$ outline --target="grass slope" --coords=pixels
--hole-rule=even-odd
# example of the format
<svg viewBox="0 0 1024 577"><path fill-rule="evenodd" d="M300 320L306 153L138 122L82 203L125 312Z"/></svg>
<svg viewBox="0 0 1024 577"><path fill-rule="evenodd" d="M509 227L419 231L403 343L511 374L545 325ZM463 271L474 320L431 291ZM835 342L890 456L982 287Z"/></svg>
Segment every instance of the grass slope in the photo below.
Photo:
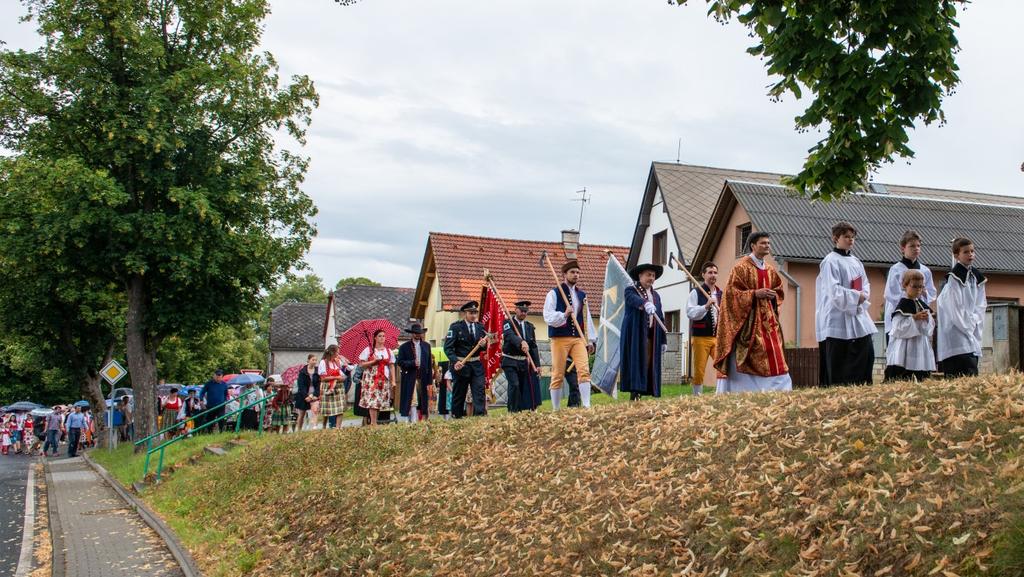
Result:
<svg viewBox="0 0 1024 577"><path fill-rule="evenodd" d="M1020 575L1024 570L1024 383L1020 375L781 394L682 398L551 414L529 414L424 425L320 432L258 439L223 459L205 459L175 472L166 482L144 494L192 549L207 575L725 575L785 574L800 575Z"/></svg>

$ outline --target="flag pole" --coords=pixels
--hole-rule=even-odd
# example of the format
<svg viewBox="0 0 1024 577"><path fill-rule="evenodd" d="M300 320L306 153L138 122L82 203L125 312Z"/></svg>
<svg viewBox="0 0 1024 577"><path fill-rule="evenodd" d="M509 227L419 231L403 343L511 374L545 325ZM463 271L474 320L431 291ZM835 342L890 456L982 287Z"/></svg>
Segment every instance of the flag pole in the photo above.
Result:
<svg viewBox="0 0 1024 577"><path fill-rule="evenodd" d="M710 294L705 290L700 282L696 280L694 276L689 271L685 265L676 258L674 254L670 254L669 261L670 267L678 270L682 270L694 285L707 299L711 299ZM670 265L674 261L676 266Z"/></svg>
<svg viewBox="0 0 1024 577"><path fill-rule="evenodd" d="M562 288L562 284L559 280L553 266L549 255L546 250L542 252L541 261L546 263L555 281L557 290L568 307L570 302L566 294ZM574 311L568 310L578 333L580 338L586 343L588 342L587 336L583 331L581 327ZM580 303L581 313L584 313L584 303Z"/></svg>
<svg viewBox="0 0 1024 577"><path fill-rule="evenodd" d="M495 296L498 303L505 315L506 319L512 319L508 309L494 283L493 276L488 269L484 269L484 277ZM535 373L539 374L539 370L534 363L534 361L528 351L526 355L529 366ZM521 339L523 339L523 337L515 323L510 323L517 336Z"/></svg>
<svg viewBox="0 0 1024 577"><path fill-rule="evenodd" d="M658 315L656 314L651 315L660 327L667 335L668 331L666 326ZM624 272L625 269L618 260L612 251L606 249L605 253L606 252L611 260L613 260Z"/></svg>

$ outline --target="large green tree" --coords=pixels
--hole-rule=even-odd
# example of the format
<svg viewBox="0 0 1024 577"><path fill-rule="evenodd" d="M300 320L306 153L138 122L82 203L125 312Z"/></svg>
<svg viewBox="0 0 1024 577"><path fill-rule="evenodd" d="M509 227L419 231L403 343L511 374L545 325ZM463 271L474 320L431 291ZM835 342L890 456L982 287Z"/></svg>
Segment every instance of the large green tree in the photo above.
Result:
<svg viewBox="0 0 1024 577"><path fill-rule="evenodd" d="M861 188L873 170L897 157L912 157L908 133L918 121L927 124L944 120L940 103L959 83L955 55L959 48L955 34L958 8L967 4L966 0L826 0L811 2L804 0L706 0L711 14L722 22L734 17L760 41L747 51L766 60L768 72L778 79L767 91L774 99L790 93L799 99L806 90L814 97L809 105L795 121L798 131L824 128L828 134L811 148L801 171L786 182L811 198L830 199ZM668 0L670 4L684 4L695 0Z"/></svg>
<svg viewBox="0 0 1024 577"><path fill-rule="evenodd" d="M8 170L25 170L56 181L71 204L105 208L102 220L85 242L92 248L67 274L93 278L101 269L120 286L125 298L125 348L139 409L137 428L144 435L155 429L156 354L168 337L190 338L207 333L221 323L237 322L259 308L260 294L303 258L315 230L309 219L316 214L311 200L299 189L308 161L277 145L277 141L301 144L317 95L309 78L302 76L283 84L271 54L256 52L269 5L266 0L23 0L45 43L38 50L0 52L0 145L14 151ZM53 210L69 223L77 217L73 211L58 205ZM88 179L102 195L91 194L79 181Z"/></svg>

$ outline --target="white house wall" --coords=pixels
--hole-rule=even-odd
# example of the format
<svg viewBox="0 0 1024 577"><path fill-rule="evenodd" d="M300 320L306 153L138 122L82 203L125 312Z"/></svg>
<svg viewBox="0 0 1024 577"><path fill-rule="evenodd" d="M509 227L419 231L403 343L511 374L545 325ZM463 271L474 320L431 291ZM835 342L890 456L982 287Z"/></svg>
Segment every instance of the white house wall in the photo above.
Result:
<svg viewBox="0 0 1024 577"><path fill-rule="evenodd" d="M681 355L682 359L688 358L688 335L689 323L684 310L688 297L690 286L685 273L666 266L663 276L655 282L655 288L661 297L664 313L679 312L682 350ZM655 193L650 213L648 227L643 239L637 263L652 262L654 235L666 230L667 252L681 259L679 250L659 188ZM685 361L682 368L682 374L689 375Z"/></svg>

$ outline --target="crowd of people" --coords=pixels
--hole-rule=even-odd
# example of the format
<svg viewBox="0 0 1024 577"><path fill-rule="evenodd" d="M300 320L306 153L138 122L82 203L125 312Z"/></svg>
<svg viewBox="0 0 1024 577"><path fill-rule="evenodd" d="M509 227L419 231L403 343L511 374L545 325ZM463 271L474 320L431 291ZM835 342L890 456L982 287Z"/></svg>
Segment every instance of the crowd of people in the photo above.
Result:
<svg viewBox="0 0 1024 577"><path fill-rule="evenodd" d="M56 405L44 414L26 411L5 414L0 422L0 455L57 456L60 445L66 443L68 457L74 457L82 449L94 446L96 428L93 416L88 407Z"/></svg>

